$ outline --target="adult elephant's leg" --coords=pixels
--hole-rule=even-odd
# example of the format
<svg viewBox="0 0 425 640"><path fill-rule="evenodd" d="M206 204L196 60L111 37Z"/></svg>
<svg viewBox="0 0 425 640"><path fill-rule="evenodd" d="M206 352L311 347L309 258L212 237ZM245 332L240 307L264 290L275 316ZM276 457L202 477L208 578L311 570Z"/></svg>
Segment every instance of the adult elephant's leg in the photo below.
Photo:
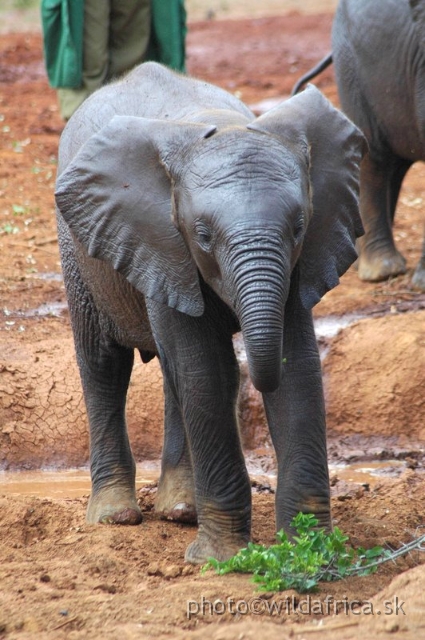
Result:
<svg viewBox="0 0 425 640"><path fill-rule="evenodd" d="M178 400L186 431L192 459L198 527L198 536L189 546L186 552L186 560L193 563L203 563L209 556L222 560L227 559L249 542L251 518L251 490L240 443L236 420L236 406L239 378L239 372L233 348L230 332L219 331L207 310L201 318L193 318L148 300L147 305L151 325L168 385Z"/></svg>
<svg viewBox="0 0 425 640"><path fill-rule="evenodd" d="M394 177L391 183L391 195L392 215L392 219L394 219L394 215L399 194L403 180L408 170L412 166L412 162L407 160L399 159L399 161L394 172ZM425 292L425 237L423 238L421 255L412 278L412 284L414 288Z"/></svg>
<svg viewBox="0 0 425 640"><path fill-rule="evenodd" d="M182 522L195 523L197 519L195 503L195 492L191 458L179 404L168 382L166 374L164 377L164 395L165 399L164 426L164 441L162 457L161 474L155 504L155 510L166 518Z"/></svg>
<svg viewBox="0 0 425 640"><path fill-rule="evenodd" d="M360 210L365 232L364 236L358 240L358 247L360 255L358 265L358 274L361 279L367 281L380 281L406 272L406 261L400 252L396 249L392 232L392 225L396 203L402 180L407 170L408 165L396 158L388 151L385 163L374 162L368 154L364 159L361 166L360 183Z"/></svg>
<svg viewBox="0 0 425 640"><path fill-rule="evenodd" d="M292 288L285 309L282 374L279 387L275 392L263 394L265 408L272 439L276 452L278 467L278 480L276 496L276 522L278 531L282 528L289 532L292 518L299 512L314 513L319 520L320 526L331 528L329 479L327 460L325 410L322 384L320 358L315 337L311 312L303 308L296 291Z"/></svg>

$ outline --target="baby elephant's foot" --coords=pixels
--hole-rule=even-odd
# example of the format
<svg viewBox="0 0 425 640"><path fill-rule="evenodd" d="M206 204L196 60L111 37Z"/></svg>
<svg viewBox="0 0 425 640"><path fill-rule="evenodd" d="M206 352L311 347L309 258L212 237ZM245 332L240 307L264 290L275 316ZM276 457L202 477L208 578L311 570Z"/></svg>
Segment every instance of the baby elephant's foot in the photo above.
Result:
<svg viewBox="0 0 425 640"><path fill-rule="evenodd" d="M155 510L159 515L165 519L184 523L193 524L197 523L197 516L195 502L195 497L191 471L176 469L167 469L161 476L159 483L158 490L155 502Z"/></svg>
<svg viewBox="0 0 425 640"><path fill-rule="evenodd" d="M246 547L250 540L251 510L250 503L244 508L233 511L224 512L214 507L203 505L197 537L186 549L185 560L193 564L202 564L210 558L214 558L219 561L225 561L232 557L241 549Z"/></svg>
<svg viewBox="0 0 425 640"><path fill-rule="evenodd" d="M305 495L297 496L297 487L285 493L284 497L278 494L276 501L276 521L277 531L284 530L290 538L298 534L292 524L293 518L301 513L314 515L318 522L316 528L323 529L328 532L332 532L332 522L329 493L326 487L321 495ZM287 498L288 494L294 498L290 502Z"/></svg>
<svg viewBox="0 0 425 640"><path fill-rule="evenodd" d="M108 488L91 494L86 517L87 522L93 524L99 523L104 524L137 525L141 523L142 519L142 514L136 500L135 491L121 488Z"/></svg>
<svg viewBox="0 0 425 640"><path fill-rule="evenodd" d="M155 507L155 509L163 519L171 520L177 522L188 524L196 524L197 520L197 516L196 509L194 505L186 502L180 502L173 505L172 507L164 509L159 509Z"/></svg>
<svg viewBox="0 0 425 640"><path fill-rule="evenodd" d="M377 282L406 273L406 262L404 258L396 249L380 254L377 253L369 255L365 252L361 253L358 263L358 276L362 281Z"/></svg>
<svg viewBox="0 0 425 640"><path fill-rule="evenodd" d="M220 562L225 561L232 557L241 549L246 547L249 541L249 536L245 537L237 537L230 539L224 539L216 537L212 538L201 532L199 532L197 537L187 548L185 555L185 561L194 564L204 564L209 558L214 558Z"/></svg>

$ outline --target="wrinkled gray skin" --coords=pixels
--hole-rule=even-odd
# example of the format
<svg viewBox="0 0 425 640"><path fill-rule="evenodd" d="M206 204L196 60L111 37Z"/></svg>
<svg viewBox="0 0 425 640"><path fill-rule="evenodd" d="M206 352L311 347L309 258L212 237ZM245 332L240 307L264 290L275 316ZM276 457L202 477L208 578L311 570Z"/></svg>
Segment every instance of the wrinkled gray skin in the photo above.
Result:
<svg viewBox="0 0 425 640"><path fill-rule="evenodd" d="M286 528L297 511L314 512L323 526L331 527L325 429L325 417L319 357L313 329L311 308L356 258L354 242L362 230L358 212L358 169L364 142L358 130L313 87L257 119L240 101L218 88L173 73L154 63L146 63L117 83L100 90L84 103L68 124L62 136L56 197L61 254L77 354L90 424L92 492L87 513L88 522L136 524L142 519L135 495L135 467L126 431L125 402L135 348L146 361L158 355L164 376L165 406L165 439L156 510L179 521L198 521L198 538L187 548L186 559L197 564L210 556L227 559L250 539L251 491L237 430L236 407L239 373L231 338L240 328L244 336L251 378L262 394L278 462L277 528Z"/></svg>
<svg viewBox="0 0 425 640"><path fill-rule="evenodd" d="M425 159L425 0L341 0L336 11L332 34L333 59L342 109L363 132L369 144L370 152L363 162L361 170L361 215L366 233L360 241L359 275L362 280L377 281L406 272L406 261L394 244L392 225L397 201L404 176L413 162ZM413 278L413 284L420 289L425 290L425 245Z"/></svg>

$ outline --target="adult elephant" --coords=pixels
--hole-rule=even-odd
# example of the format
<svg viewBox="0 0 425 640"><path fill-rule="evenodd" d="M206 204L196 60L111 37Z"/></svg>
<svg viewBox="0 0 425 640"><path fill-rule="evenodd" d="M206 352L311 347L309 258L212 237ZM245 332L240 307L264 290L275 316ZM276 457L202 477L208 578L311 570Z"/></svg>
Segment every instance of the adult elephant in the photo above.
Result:
<svg viewBox="0 0 425 640"><path fill-rule="evenodd" d="M197 564L211 556L226 560L250 540L251 488L239 441L235 410L239 374L231 336L242 329L252 381L263 394L267 417L278 459L277 526L287 528L297 511L314 512L323 526L331 527L325 429L325 416L319 359L310 309L356 258L355 239L362 231L358 210L358 173L364 140L358 129L313 87L257 119L239 100L217 87L176 74L154 63L143 64L121 81L101 89L83 104L66 126L61 141L56 195L60 249L77 355L90 425L92 491L87 514L88 521L133 524L142 520L135 494L135 467L126 431L125 403L135 348L145 362L158 355L164 376L165 406L165 438L156 509L171 518L198 521L198 538L187 548L186 559Z"/></svg>
<svg viewBox="0 0 425 640"><path fill-rule="evenodd" d="M343 110L364 133L369 145L369 152L362 164L361 171L360 210L366 234L359 240L359 254L358 272L360 279L368 281L380 281L406 272L406 260L395 246L392 229L396 206L402 182L408 169L414 162L425 159L425 0L340 0L335 15L332 31L332 53L296 84L295 93L306 80L310 80L333 61L340 101ZM413 285L425 291L425 242L421 257L413 276Z"/></svg>

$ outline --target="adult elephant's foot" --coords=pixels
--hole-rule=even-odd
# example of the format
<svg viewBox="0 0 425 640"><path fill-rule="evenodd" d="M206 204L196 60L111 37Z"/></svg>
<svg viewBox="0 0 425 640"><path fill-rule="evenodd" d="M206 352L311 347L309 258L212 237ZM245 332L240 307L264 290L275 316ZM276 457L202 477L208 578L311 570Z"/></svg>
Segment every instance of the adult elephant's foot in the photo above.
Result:
<svg viewBox="0 0 425 640"><path fill-rule="evenodd" d="M379 253L369 254L364 249L360 254L358 262L358 276L362 281L377 282L406 273L406 261L400 252L395 249Z"/></svg>
<svg viewBox="0 0 425 640"><path fill-rule="evenodd" d="M142 513L138 505L134 489L125 489L121 487L110 487L91 493L86 516L86 521L91 524L99 523L104 524L137 525L141 523L142 519Z"/></svg>
<svg viewBox="0 0 425 640"><path fill-rule="evenodd" d="M195 502L195 494L191 469L183 465L175 467L168 467L163 470L159 483L158 490L155 502L155 510L162 518L179 522L193 524L197 522L197 516Z"/></svg>

